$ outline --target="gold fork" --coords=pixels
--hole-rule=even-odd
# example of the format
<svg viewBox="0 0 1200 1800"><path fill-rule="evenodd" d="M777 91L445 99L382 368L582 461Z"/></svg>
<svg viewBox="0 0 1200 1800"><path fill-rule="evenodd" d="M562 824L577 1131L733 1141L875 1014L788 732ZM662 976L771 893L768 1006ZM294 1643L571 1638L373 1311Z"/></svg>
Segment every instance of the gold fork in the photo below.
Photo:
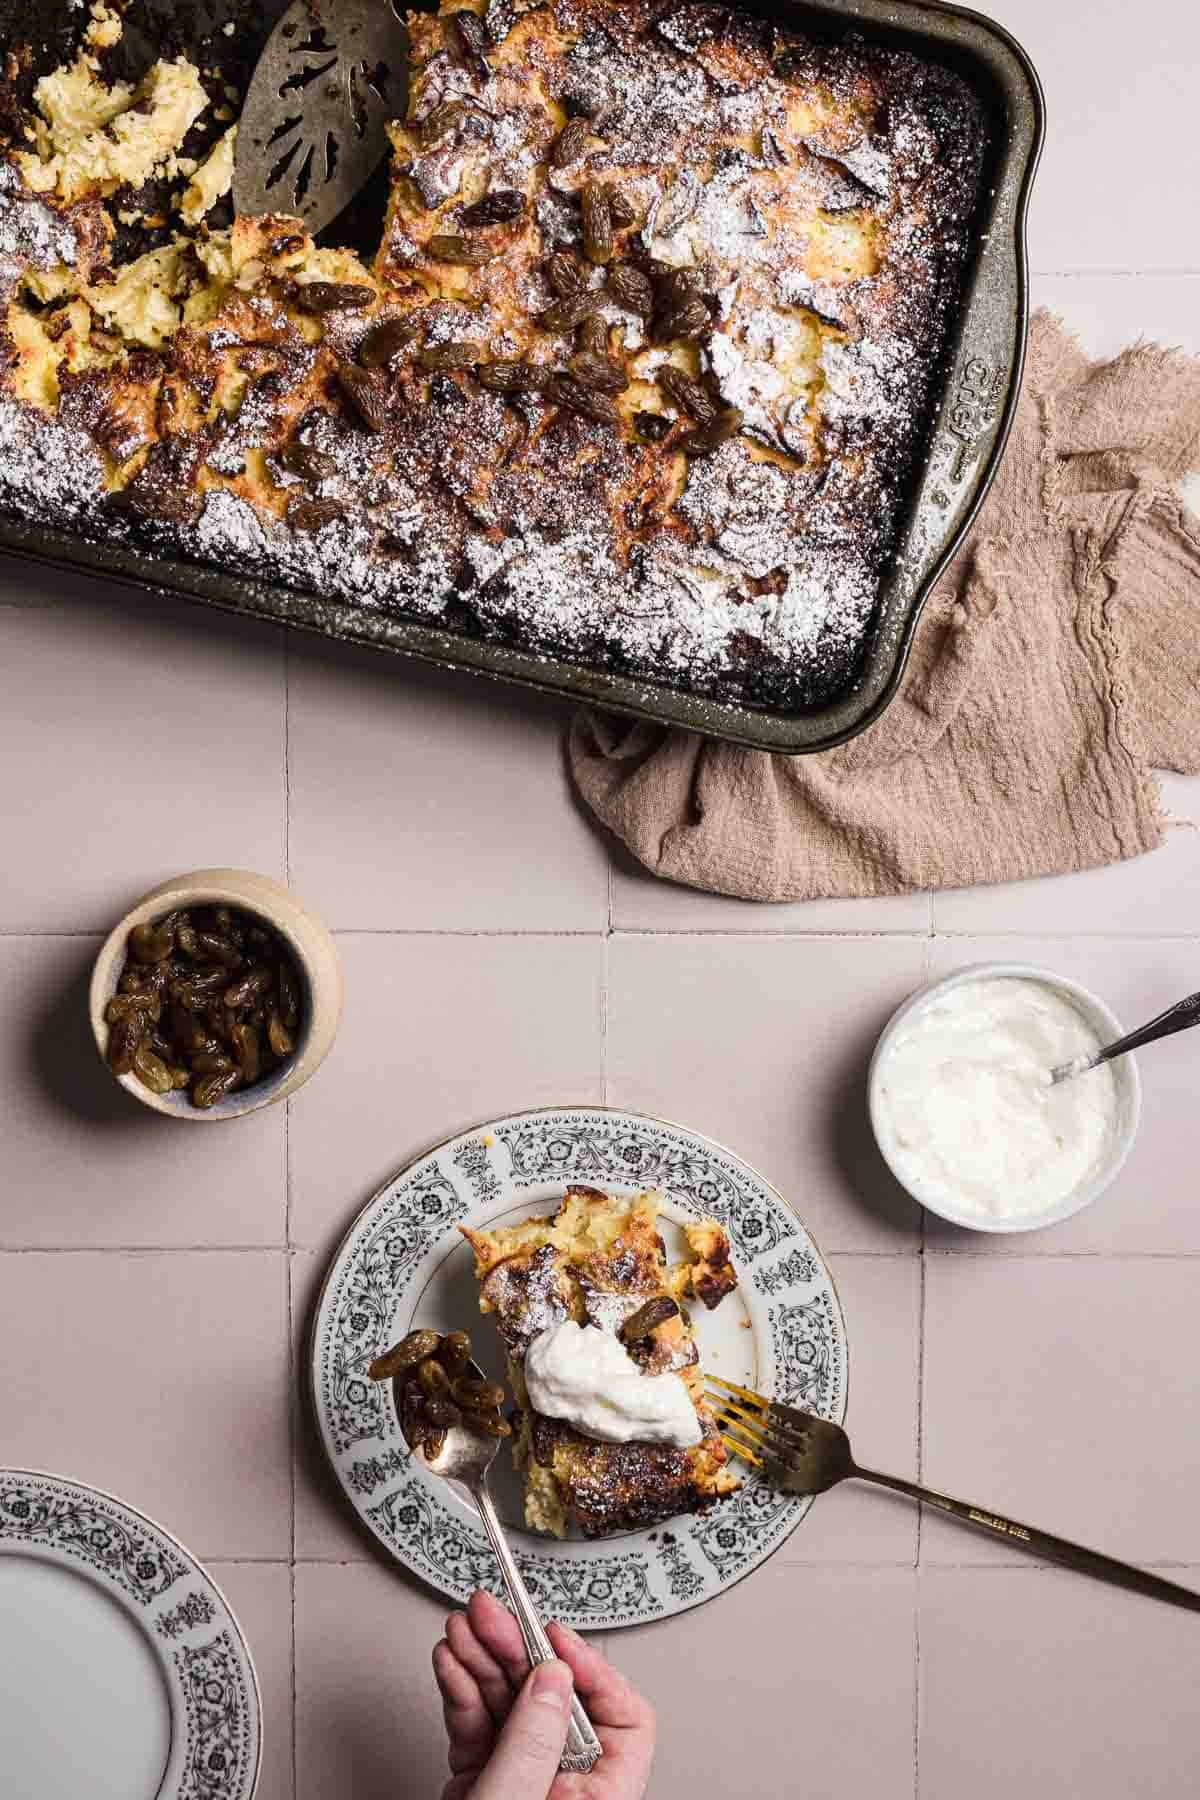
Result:
<svg viewBox="0 0 1200 1800"><path fill-rule="evenodd" d="M848 1437L839 1425L797 1408L769 1400L748 1389L707 1374L708 1397L726 1448L787 1493L817 1495L852 1477L920 1499L966 1523L1022 1545L1031 1553L1109 1582L1190 1610L1200 1611L1200 1593L1097 1552L931 1490L906 1479L863 1468L854 1461Z"/></svg>

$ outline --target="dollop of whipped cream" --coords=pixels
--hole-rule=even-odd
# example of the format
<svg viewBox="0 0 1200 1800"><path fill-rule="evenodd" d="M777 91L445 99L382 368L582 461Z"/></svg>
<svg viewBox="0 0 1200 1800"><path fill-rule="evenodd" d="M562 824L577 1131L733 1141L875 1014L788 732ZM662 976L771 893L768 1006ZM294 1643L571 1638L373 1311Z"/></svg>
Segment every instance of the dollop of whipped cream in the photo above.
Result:
<svg viewBox="0 0 1200 1800"><path fill-rule="evenodd" d="M962 983L915 1011L898 1032L879 1065L878 1122L882 1146L892 1166L918 1198L994 1219L1036 1215L1062 1202L1090 1179L1111 1154L1121 1124L1119 1097L1111 1068L1105 1065L1053 1086L1050 1071L1061 1064L1083 1067L1100 1048L1099 1036L1066 994L1041 981L1023 977L991 977Z"/></svg>
<svg viewBox="0 0 1200 1800"><path fill-rule="evenodd" d="M528 1348L523 1370L531 1404L541 1414L564 1421L586 1436L607 1442L654 1442L684 1448L700 1443L702 1435L699 1419L684 1380L675 1373L643 1374L614 1334L604 1329L567 1319L540 1334Z"/></svg>

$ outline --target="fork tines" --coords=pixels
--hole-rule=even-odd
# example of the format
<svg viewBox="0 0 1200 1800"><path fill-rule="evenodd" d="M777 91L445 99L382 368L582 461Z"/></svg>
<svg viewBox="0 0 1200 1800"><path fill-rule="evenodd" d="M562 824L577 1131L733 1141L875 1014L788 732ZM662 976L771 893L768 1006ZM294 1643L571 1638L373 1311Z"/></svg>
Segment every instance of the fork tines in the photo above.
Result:
<svg viewBox="0 0 1200 1800"><path fill-rule="evenodd" d="M762 1469L767 1467L762 1451L774 1461L786 1464L788 1450L798 1447L789 1438L788 1428L773 1403L753 1391L709 1374L705 1376L710 1388L723 1391L709 1392L706 1397L711 1405L726 1448L752 1466Z"/></svg>

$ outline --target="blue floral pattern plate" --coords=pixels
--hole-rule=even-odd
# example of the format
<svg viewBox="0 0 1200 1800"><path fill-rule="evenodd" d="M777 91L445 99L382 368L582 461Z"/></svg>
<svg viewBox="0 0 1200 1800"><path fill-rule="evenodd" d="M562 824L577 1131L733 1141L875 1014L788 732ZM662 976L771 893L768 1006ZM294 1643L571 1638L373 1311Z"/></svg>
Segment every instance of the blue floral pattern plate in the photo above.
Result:
<svg viewBox="0 0 1200 1800"><path fill-rule="evenodd" d="M552 1212L572 1180L623 1194L654 1187L664 1195L664 1236L672 1259L683 1253L682 1222L709 1214L729 1231L741 1286L713 1314L691 1308L705 1369L841 1422L846 1402L847 1350L842 1313L832 1279L808 1233L782 1197L737 1156L683 1127L615 1109L590 1107L529 1111L483 1125L432 1149L389 1181L357 1217L331 1264L314 1318L311 1351L313 1396L320 1435L338 1481L363 1524L398 1562L457 1603L480 1585L500 1593L499 1573L473 1508L408 1454L389 1392L366 1377L370 1359L415 1327L470 1330L479 1362L503 1376L493 1324L480 1317L471 1255L458 1230ZM740 1492L708 1510L653 1529L596 1541L552 1540L523 1529L519 1482L503 1449L493 1477L497 1504L512 1534L526 1580L545 1614L584 1630L608 1630L677 1614L714 1597L760 1565L804 1519L812 1500L778 1495L748 1473Z"/></svg>
<svg viewBox="0 0 1200 1800"><path fill-rule="evenodd" d="M103 1721L108 1709L113 1757L129 1751L128 1737L146 1731L145 1785L137 1790L159 1800L251 1800L257 1784L261 1753L261 1707L256 1675L243 1635L222 1593L193 1557L161 1527L114 1496L63 1477L24 1470L0 1470L0 1575L8 1605L0 1605L0 1662L10 1671L4 1685L13 1710L5 1728L5 1791L46 1794L85 1791L69 1785L53 1739L84 1731L83 1715ZM37 1676L28 1673L28 1692L15 1699L12 1688L41 1655L62 1690L51 1697L62 1725L39 1740ZM87 1633L94 1633L95 1655L107 1656L99 1676L71 1656ZM89 1794L114 1791L115 1773L98 1765L85 1777ZM147 1665L145 1684L123 1694L121 1671L135 1668L130 1656ZM73 1692L69 1677L73 1667L81 1682ZM44 1754L55 1768L42 1776ZM117 1716L123 1699L130 1710Z"/></svg>

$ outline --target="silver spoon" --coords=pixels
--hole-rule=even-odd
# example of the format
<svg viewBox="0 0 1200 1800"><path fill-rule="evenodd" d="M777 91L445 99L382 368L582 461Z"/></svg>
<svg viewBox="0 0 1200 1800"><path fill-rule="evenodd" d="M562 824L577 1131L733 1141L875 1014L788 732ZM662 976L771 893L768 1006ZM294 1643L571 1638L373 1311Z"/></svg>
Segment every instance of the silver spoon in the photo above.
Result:
<svg viewBox="0 0 1200 1800"><path fill-rule="evenodd" d="M1195 993L1172 1006L1145 1025L1103 1048L1091 1057L1081 1056L1051 1070L1051 1083L1055 1084L1074 1077L1146 1044L1200 1024L1200 993Z"/></svg>
<svg viewBox="0 0 1200 1800"><path fill-rule="evenodd" d="M448 1428L440 1452L430 1461L423 1448L414 1451L432 1472L465 1488L478 1511L498 1562L512 1608L521 1629L531 1666L557 1659L522 1575L487 1486L488 1475L502 1441L468 1425L465 1414L463 1424ZM569 1728L560 1766L564 1771L589 1772L604 1752L578 1695L573 1695ZM401 1417L401 1378L393 1379L393 1401ZM469 1362L466 1372L480 1380L487 1380L477 1363Z"/></svg>

